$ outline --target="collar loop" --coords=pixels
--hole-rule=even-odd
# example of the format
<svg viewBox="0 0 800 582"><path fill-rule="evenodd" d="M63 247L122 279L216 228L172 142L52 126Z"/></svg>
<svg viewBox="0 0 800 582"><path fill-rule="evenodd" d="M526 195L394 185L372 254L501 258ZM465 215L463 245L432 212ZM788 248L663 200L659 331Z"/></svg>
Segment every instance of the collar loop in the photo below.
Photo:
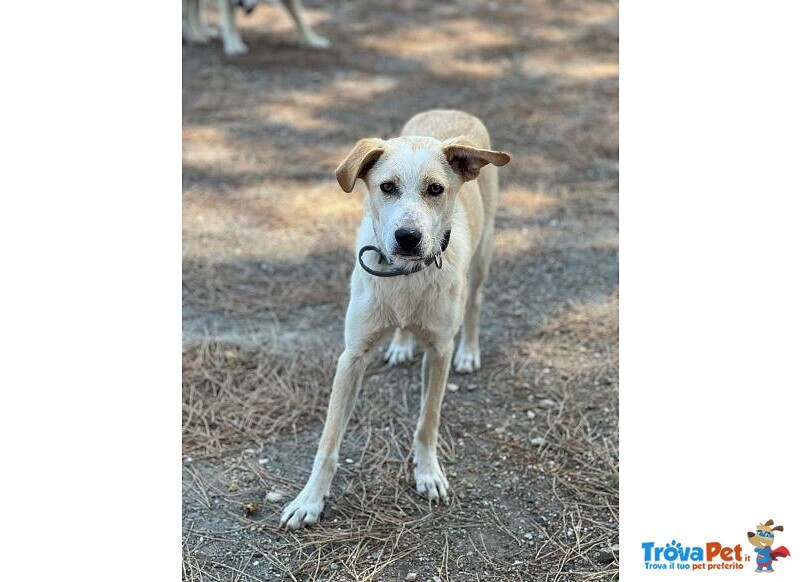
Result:
<svg viewBox="0 0 800 582"><path fill-rule="evenodd" d="M367 251L372 251L378 253L379 257L379 264L385 263L390 265L391 263L378 247L371 245L366 245L359 250L358 257L358 261L360 265L365 271L374 276L381 277L393 277L402 275L406 276L420 271L434 263L438 269L442 269L442 254L449 245L451 231L447 230L440 244L440 251L424 261L422 265L418 265L410 271L396 268L388 271L377 271L367 266L364 262L362 256Z"/></svg>

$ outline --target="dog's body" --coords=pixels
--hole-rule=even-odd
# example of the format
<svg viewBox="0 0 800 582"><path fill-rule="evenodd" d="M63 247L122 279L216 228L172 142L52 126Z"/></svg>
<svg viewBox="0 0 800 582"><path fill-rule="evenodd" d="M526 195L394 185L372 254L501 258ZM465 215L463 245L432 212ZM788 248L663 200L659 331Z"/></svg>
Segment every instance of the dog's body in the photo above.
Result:
<svg viewBox="0 0 800 582"><path fill-rule="evenodd" d="M775 532L779 531L783 532L785 528L781 525L774 525L774 520L770 519L765 522L757 525L757 532L747 532L747 540L755 547L756 557L756 572L760 573L765 572L771 573L775 571L772 566L773 561L791 556L790 552L784 545L773 549L772 547L775 541Z"/></svg>
<svg viewBox="0 0 800 582"><path fill-rule="evenodd" d="M220 32L222 39L224 52L228 55L244 54L248 50L235 23L234 4L231 0L217 0L219 14ZM206 24L202 14L201 0L183 0L183 10L185 21L184 37L188 42L206 43L212 34ZM325 38L316 34L307 21L301 0L279 0L293 20L304 41L308 46L316 48L326 48L330 46L330 42ZM240 6L249 14L256 6L259 0L238 0L234 3Z"/></svg>
<svg viewBox="0 0 800 582"><path fill-rule="evenodd" d="M508 154L492 151L488 131L477 118L462 112L436 110L416 115L405 125L400 137L391 140L361 139L337 171L337 181L346 192L351 192L358 177L368 186L367 210L357 238L356 250L371 247L377 251L363 257L366 268L398 277L374 276L357 264L351 278L351 296L345 322L345 348L338 363L325 424L310 478L296 499L285 508L280 521L293 530L318 521L336 468L340 443L367 365L384 336L396 329L387 357L395 362L411 356L413 336L423 344L421 411L415 433L414 452L416 491L434 501L448 502L448 483L437 457L439 416L453 351L454 337L462 326L461 338L454 362L457 371L468 373L480 368L478 333L482 286L492 256L492 237L498 194L497 166L509 162ZM391 271L378 258L391 262Z"/></svg>

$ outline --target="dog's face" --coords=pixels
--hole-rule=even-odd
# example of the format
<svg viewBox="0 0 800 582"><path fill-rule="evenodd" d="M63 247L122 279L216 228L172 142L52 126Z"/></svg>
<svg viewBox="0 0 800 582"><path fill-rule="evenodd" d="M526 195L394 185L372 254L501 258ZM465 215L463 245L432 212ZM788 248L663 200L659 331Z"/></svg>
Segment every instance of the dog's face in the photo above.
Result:
<svg viewBox="0 0 800 582"><path fill-rule="evenodd" d="M747 532L748 541L754 546L758 548L769 547L774 543L774 531L783 531L783 526L773 526L774 521L770 520L766 523L757 525L757 532Z"/></svg>
<svg viewBox="0 0 800 582"><path fill-rule="evenodd" d="M404 262L423 261L440 251L441 240L451 221L456 196L463 182L449 165L444 155L440 142L431 138L398 138L385 142L388 147L363 176L369 192L368 202L376 238L385 255L394 262L402 266Z"/></svg>
<svg viewBox="0 0 800 582"><path fill-rule="evenodd" d="M481 167L487 164L503 165L509 161L508 155L501 152L477 149L461 137L446 142L427 137L401 137L388 140L372 139L360 140L336 172L338 182L346 192L352 191L356 180L362 177L369 191L368 202L375 235L383 254L402 269L429 258L440 252L442 240L450 227L457 194L464 182L477 178Z"/></svg>

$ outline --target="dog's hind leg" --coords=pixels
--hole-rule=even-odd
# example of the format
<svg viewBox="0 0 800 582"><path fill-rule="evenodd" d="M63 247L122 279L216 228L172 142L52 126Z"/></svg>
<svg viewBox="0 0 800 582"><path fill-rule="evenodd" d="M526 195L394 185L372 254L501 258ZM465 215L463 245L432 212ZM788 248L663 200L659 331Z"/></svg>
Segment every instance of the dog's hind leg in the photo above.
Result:
<svg viewBox="0 0 800 582"><path fill-rule="evenodd" d="M413 358L414 340L413 334L407 330L401 328L397 328L387 350L384 355L384 361L391 365L395 365L409 361Z"/></svg>
<svg viewBox="0 0 800 582"><path fill-rule="evenodd" d="M455 370L459 373L470 373L479 370L481 366L481 355L479 341L479 331L480 317L483 298L483 284L488 273L492 252L492 243L493 225L489 227L483 234L478 250L472 260L469 276L469 291L459 343L454 360Z"/></svg>
<svg viewBox="0 0 800 582"><path fill-rule="evenodd" d="M485 223L480 242L471 262L469 274L469 291L459 343L454 360L454 366L457 373L470 373L479 370L481 366L481 356L479 340L481 310L483 299L483 284L488 274L493 252L494 218L496 210L498 183L497 169L493 167L488 167L480 173L478 180L483 194L485 192L484 205Z"/></svg>
<svg viewBox="0 0 800 582"><path fill-rule="evenodd" d="M201 19L200 20L203 30L208 37L209 38L215 39L219 38L220 34L219 28L208 23L206 19L202 18L204 4L210 5L214 0L200 0Z"/></svg>
<svg viewBox="0 0 800 582"><path fill-rule="evenodd" d="M435 502L441 501L445 504L449 502L448 492L449 484L438 460L437 448L441 406L444 394L453 350L451 340L440 346L433 346L426 348L422 365L422 387L421 408L414 439L414 473L417 493Z"/></svg>
<svg viewBox="0 0 800 582"><path fill-rule="evenodd" d="M202 9L200 0L183 0L183 11L185 20L184 39L190 42L199 43L203 44L208 42L208 38L201 12Z"/></svg>
<svg viewBox="0 0 800 582"><path fill-rule="evenodd" d="M248 50L242 39L239 31L235 24L235 16L233 6L229 0L218 0L220 31L223 43L223 47L225 54L230 56L240 54L245 54Z"/></svg>
<svg viewBox="0 0 800 582"><path fill-rule="evenodd" d="M302 36L306 44L314 48L319 48L324 49L330 47L330 41L326 38L316 34L306 20L301 0L281 0L281 4L284 6L291 17L294 21L298 30Z"/></svg>

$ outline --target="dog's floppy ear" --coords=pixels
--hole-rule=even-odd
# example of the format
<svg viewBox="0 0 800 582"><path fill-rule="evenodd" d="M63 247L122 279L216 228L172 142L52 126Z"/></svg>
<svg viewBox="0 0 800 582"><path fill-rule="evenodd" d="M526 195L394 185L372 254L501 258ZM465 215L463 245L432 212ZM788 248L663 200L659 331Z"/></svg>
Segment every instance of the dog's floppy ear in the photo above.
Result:
<svg viewBox="0 0 800 582"><path fill-rule="evenodd" d="M510 156L504 152L489 150L485 150L477 148L465 138L461 137L446 141L443 150L448 162L455 172L461 176L466 181L476 179L481 168L490 163L496 166L502 166L510 162Z"/></svg>
<svg viewBox="0 0 800 582"><path fill-rule="evenodd" d="M366 138L358 141L345 160L341 162L335 172L336 178L340 186L345 192L349 193L353 190L356 180L364 175L379 157L384 153L386 144L383 140L376 138Z"/></svg>

